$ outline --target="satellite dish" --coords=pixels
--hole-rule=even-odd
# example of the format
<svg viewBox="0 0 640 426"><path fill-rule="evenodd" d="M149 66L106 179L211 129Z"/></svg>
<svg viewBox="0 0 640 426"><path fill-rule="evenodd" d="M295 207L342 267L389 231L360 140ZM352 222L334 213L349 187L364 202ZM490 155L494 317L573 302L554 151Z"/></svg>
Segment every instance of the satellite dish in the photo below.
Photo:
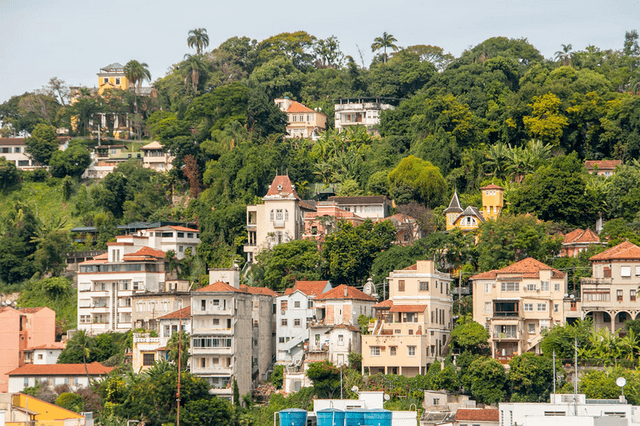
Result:
<svg viewBox="0 0 640 426"><path fill-rule="evenodd" d="M384 397L383 397L385 401L389 401L390 400L390 396L388 394L384 394Z"/></svg>
<svg viewBox="0 0 640 426"><path fill-rule="evenodd" d="M353 386L351 389L352 392L357 393L359 390L360 389L356 386Z"/></svg>
<svg viewBox="0 0 640 426"><path fill-rule="evenodd" d="M11 305L12 303L12 301L11 300L7 300L6 303L7 305Z"/></svg>
<svg viewBox="0 0 640 426"><path fill-rule="evenodd" d="M626 379L624 377L620 377L616 379L616 382L617 386L622 387L624 387L626 384Z"/></svg>

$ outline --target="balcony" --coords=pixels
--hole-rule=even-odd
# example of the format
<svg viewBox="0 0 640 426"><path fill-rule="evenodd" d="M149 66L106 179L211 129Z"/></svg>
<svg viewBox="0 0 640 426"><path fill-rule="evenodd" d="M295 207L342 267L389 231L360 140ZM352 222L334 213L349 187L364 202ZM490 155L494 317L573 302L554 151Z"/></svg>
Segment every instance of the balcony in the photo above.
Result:
<svg viewBox="0 0 640 426"><path fill-rule="evenodd" d="M193 366L190 371L194 374L204 374L227 375L233 375L233 366L225 367L219 366L205 367Z"/></svg>
<svg viewBox="0 0 640 426"><path fill-rule="evenodd" d="M581 278L581 284L582 286L587 285L611 285L613 281L612 278L599 278L587 277L585 278Z"/></svg>

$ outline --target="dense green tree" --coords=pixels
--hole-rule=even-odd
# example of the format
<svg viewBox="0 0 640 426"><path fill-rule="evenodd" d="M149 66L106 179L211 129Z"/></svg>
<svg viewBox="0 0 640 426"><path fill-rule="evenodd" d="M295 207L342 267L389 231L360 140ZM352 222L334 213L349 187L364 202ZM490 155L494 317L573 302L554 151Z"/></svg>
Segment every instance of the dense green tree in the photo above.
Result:
<svg viewBox="0 0 640 426"><path fill-rule="evenodd" d="M506 393L507 375L503 366L496 360L491 358L481 357L472 362L466 373L471 384L470 392L478 402L489 404L497 403L504 400Z"/></svg>
<svg viewBox="0 0 640 426"><path fill-rule="evenodd" d="M69 392L65 392L56 397L55 404L65 409L79 413L83 411L84 407L82 396L74 393Z"/></svg>
<svg viewBox="0 0 640 426"><path fill-rule="evenodd" d="M248 101L247 122L249 129L257 133L258 136L266 136L274 134L285 134L288 121L287 115L279 109L279 108L273 101L269 99L264 88L259 86L250 91L248 95Z"/></svg>
<svg viewBox="0 0 640 426"><path fill-rule="evenodd" d="M20 294L20 297L17 302L18 306L26 308L47 306L56 312L56 323L57 329L56 334L61 335L69 329L75 328L77 320L76 309L77 311L77 294L73 287L73 282L67 278L59 277L53 277L29 283Z"/></svg>
<svg viewBox="0 0 640 426"><path fill-rule="evenodd" d="M433 166L430 162L421 159L411 155L403 159L397 167L389 173L389 179L391 186L391 191L397 202L406 203L413 200L426 204L431 207L439 205L443 200L446 189L446 183L438 168Z"/></svg>
<svg viewBox="0 0 640 426"><path fill-rule="evenodd" d="M553 381L554 367L551 359L528 352L513 358L508 362L510 367L508 378L512 393L512 401L517 402L537 402L546 401L553 388Z"/></svg>
<svg viewBox="0 0 640 426"><path fill-rule="evenodd" d="M184 331L180 331L179 333L173 333L167 343L167 358L176 365L178 365L178 358L180 358L181 366L181 371L186 370L189 358L190 338L189 334ZM183 319L184 324L188 319Z"/></svg>
<svg viewBox="0 0 640 426"><path fill-rule="evenodd" d="M58 151L58 142L56 138L56 132L53 126L41 123L41 124L36 125L31 134L31 137L25 139L25 142L27 153L31 158L39 163L46 165L49 164L49 161L54 152Z"/></svg>
<svg viewBox="0 0 640 426"><path fill-rule="evenodd" d="M51 175L54 177L66 177L64 176L80 177L82 174L91 163L91 155L84 145L80 143L71 143L67 149L63 151L58 150L53 153L49 162Z"/></svg>
<svg viewBox="0 0 640 426"><path fill-rule="evenodd" d="M311 380L319 398L333 398L340 393L340 369L328 361L324 361L320 362L314 362L309 364L309 367L306 372L307 377Z"/></svg>
<svg viewBox="0 0 640 426"><path fill-rule="evenodd" d="M593 328L592 321L588 319L583 321L579 320L572 324L556 325L544 333L544 338L540 343L540 347L545 357L551 358L555 350L557 359L569 359L573 357L575 351L574 346L574 342L577 337L579 347L584 348L588 346L590 334Z"/></svg>
<svg viewBox="0 0 640 426"><path fill-rule="evenodd" d="M13 162L8 162L4 157L0 157L0 191L8 189L19 183L21 175L16 166Z"/></svg>
<svg viewBox="0 0 640 426"><path fill-rule="evenodd" d="M306 239L296 240L277 245L271 249L262 250L256 258L257 262L256 269L258 270L252 273L255 280L272 289L278 291L282 291L293 286L297 280L318 280L320 277L320 270L321 258L315 241ZM257 279L256 274L261 278Z"/></svg>
<svg viewBox="0 0 640 426"><path fill-rule="evenodd" d="M17 202L6 212L0 227L3 231L0 235L0 280L9 284L18 283L31 277L35 271L34 264L29 260L29 256L33 254L38 247L31 239L36 236L37 224L37 220L30 207L22 202Z"/></svg>
<svg viewBox="0 0 640 426"><path fill-rule="evenodd" d="M228 401L221 398L213 397L209 399L192 400L185 406L181 412L181 424L188 426L234 426L236 423L233 414L231 406Z"/></svg>
<svg viewBox="0 0 640 426"><path fill-rule="evenodd" d="M313 48L316 41L315 37L303 31L299 31L291 33L283 33L276 35L264 40L257 45L258 59L260 63L265 63L277 59L285 59L298 69L304 71L312 65L313 57Z"/></svg>
<svg viewBox="0 0 640 426"><path fill-rule="evenodd" d="M463 316L458 319L457 323L451 333L451 342L453 347L458 349L462 352L468 351L472 353L480 354L486 352L489 335L486 329L480 324L472 320L470 316Z"/></svg>

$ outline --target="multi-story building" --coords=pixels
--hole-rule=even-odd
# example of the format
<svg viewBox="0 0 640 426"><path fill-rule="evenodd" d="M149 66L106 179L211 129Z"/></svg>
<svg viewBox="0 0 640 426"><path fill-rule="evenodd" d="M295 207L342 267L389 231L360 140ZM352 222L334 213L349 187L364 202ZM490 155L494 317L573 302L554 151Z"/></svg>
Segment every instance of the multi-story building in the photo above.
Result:
<svg viewBox="0 0 640 426"><path fill-rule="evenodd" d="M390 214L392 203L386 196L331 196L326 200L329 202L334 202L336 207L337 207L348 212L352 212L360 217L365 219L380 220L388 217Z"/></svg>
<svg viewBox="0 0 640 426"><path fill-rule="evenodd" d="M637 300L637 295L640 284L640 247L626 241L590 258L592 265L592 278L581 278L581 307L582 317L592 317L596 329L607 327L613 332L623 327L625 321L637 319L640 310Z"/></svg>
<svg viewBox="0 0 640 426"><path fill-rule="evenodd" d="M4 157L8 161L14 164L18 169L25 170L31 170L45 167L44 165L39 163L31 158L27 151L27 147L25 142L25 138L0 138L0 157ZM58 150L64 150L68 147L69 137L58 137Z"/></svg>
<svg viewBox="0 0 640 426"><path fill-rule="evenodd" d="M316 240L320 244L324 243L325 236L333 232L338 221L347 221L356 226L362 224L365 219L350 211L338 207L335 201L320 201L316 203L316 210L305 212L304 221L305 229L303 238Z"/></svg>
<svg viewBox="0 0 640 426"><path fill-rule="evenodd" d="M514 356L531 351L539 353L539 343L543 336L543 330L565 322L564 297L567 290L567 278L566 274L532 258L526 258L507 267L478 274L471 278L473 289L473 320L486 327L490 334L489 344L494 358L506 363Z"/></svg>
<svg viewBox="0 0 640 426"><path fill-rule="evenodd" d="M358 125L364 126L370 131L377 133L375 127L380 124L380 111L396 109L391 103L396 99L379 97L363 97L361 98L349 98L339 99L335 101L334 109L335 113L335 129L341 131L349 126Z"/></svg>
<svg viewBox="0 0 640 426"><path fill-rule="evenodd" d="M483 223L488 219L494 220L498 218L503 208L504 204L503 195L504 189L497 185L491 184L481 188L483 209L478 209L472 205L463 210L460 203L457 191L455 191L448 207L444 212L446 219L446 231L458 228L464 231L471 231L477 229L481 223Z"/></svg>
<svg viewBox="0 0 640 426"><path fill-rule="evenodd" d="M159 333L160 329L158 321L162 317L185 307L190 306L190 282L187 280L179 280L167 279L164 283L164 287L159 287L158 291L138 292L133 293L132 298L132 321L135 328L143 328L147 330L153 330Z"/></svg>
<svg viewBox="0 0 640 426"><path fill-rule="evenodd" d="M309 341L306 349L307 361L311 362L328 360L336 365L349 365L348 356L350 352L361 352L361 332L358 321L360 315L370 316L377 299L355 288L343 284L323 293L315 298L316 319L309 324Z"/></svg>
<svg viewBox="0 0 640 426"><path fill-rule="evenodd" d="M562 243L562 247L560 253L560 257L578 257L579 253L589 250L589 248L596 246L606 246L606 243L600 241L600 239L597 234L590 229L576 229L566 234Z"/></svg>
<svg viewBox="0 0 640 426"><path fill-rule="evenodd" d="M163 172L171 170L173 166L172 163L175 157L171 156L170 153L164 151L162 146L159 142L155 141L141 147L144 153L143 161L143 165L145 168L149 168L159 172Z"/></svg>
<svg viewBox="0 0 640 426"><path fill-rule="evenodd" d="M271 248L280 243L301 239L305 229L304 216L306 212L315 211L315 207L301 200L288 176L284 175L278 175L274 179L267 193L262 199L262 204L247 206L247 223L248 241L244 248L248 262L252 263L259 251L265 248Z"/></svg>
<svg viewBox="0 0 640 426"><path fill-rule="evenodd" d="M27 360L26 364L30 364L24 353L31 351L37 347L51 346L55 344L55 328L56 316L55 311L45 307L41 308L23 308L17 309L8 306L0 308L0 393L8 391L8 377L7 373L25 364L25 357Z"/></svg>
<svg viewBox="0 0 640 426"><path fill-rule="evenodd" d="M297 364L302 360L304 353L303 343L309 340L308 324L315 318L315 310L314 299L332 288L329 281L296 281L295 286L285 291L284 295L277 297L276 302L276 362L286 364Z"/></svg>
<svg viewBox="0 0 640 426"><path fill-rule="evenodd" d="M286 128L287 132L286 138L305 138L315 140L319 138L320 132L326 130L327 116L321 112L313 110L298 102L286 97L274 100L279 109L287 114L288 120L288 124Z"/></svg>
<svg viewBox="0 0 640 426"><path fill-rule="evenodd" d="M452 297L450 293L451 278L449 274L438 271L433 260L424 260L402 270L394 270L389 277L389 299L374 306L375 323L370 327L372 334L362 336L363 373L367 369L370 374L380 373L413 376L426 373L428 366L445 354L449 343L452 326Z"/></svg>
<svg viewBox="0 0 640 426"><path fill-rule="evenodd" d="M169 271L169 263L165 258L167 251L172 250L178 259L183 258L188 250L195 254L195 248L199 241L197 230L178 226L166 226L158 228L143 229L129 235L116 236L116 242L108 243L108 252L79 264L78 278L78 328L94 335L110 331L129 331L133 326L134 300L142 302L148 297L133 298L146 292L155 293L169 293L160 297L165 304L158 306L140 305L141 309L136 309L136 319L146 320L153 319L156 310L163 306L162 312L167 313L175 310L175 295L179 281L175 279L176 271ZM174 282L176 287L170 286Z"/></svg>
<svg viewBox="0 0 640 426"><path fill-rule="evenodd" d="M232 384L235 379L241 395L251 391L253 382L259 379L264 380L268 366L273 356L272 345L274 309L274 297L263 290L251 291L239 288L239 275L237 269L226 276L229 282L213 281L217 278L224 278L225 274L219 270L212 270L210 274L210 285L192 293L191 309L192 319L191 350L191 372L206 379L212 387L212 392L219 397L231 399L233 394Z"/></svg>

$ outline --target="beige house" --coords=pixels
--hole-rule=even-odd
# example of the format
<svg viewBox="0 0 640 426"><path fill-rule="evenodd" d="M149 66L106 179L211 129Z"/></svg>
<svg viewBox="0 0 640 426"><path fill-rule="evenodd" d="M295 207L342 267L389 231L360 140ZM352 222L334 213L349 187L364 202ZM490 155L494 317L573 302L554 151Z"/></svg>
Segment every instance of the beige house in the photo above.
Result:
<svg viewBox="0 0 640 426"><path fill-rule="evenodd" d="M366 369L371 373L398 374L412 377L421 374L426 374L429 365L444 354L449 343L452 326L452 297L450 293L450 275L437 270L433 261L425 260L402 270L393 271L389 277L389 299L374 306L375 322L370 328L371 334L362 336L363 373Z"/></svg>
<svg viewBox="0 0 640 426"><path fill-rule="evenodd" d="M286 112L288 119L288 124L286 128L287 132L286 138L305 138L315 140L319 138L320 132L326 130L327 116L321 112L313 110L298 102L285 97L286 98L276 99L274 101L281 111Z"/></svg>
<svg viewBox="0 0 640 426"><path fill-rule="evenodd" d="M0 157L4 157L8 161L14 164L18 169L25 170L33 170L37 168L44 168L45 166L32 159L27 150L27 146L25 142L25 138L4 138L0 137ZM57 137L58 143L58 150L64 150L68 147L69 137Z"/></svg>
<svg viewBox="0 0 640 426"><path fill-rule="evenodd" d="M288 176L284 175L278 175L274 179L267 193L262 199L262 204L247 206L247 224L248 240L244 247L244 251L247 255L247 262L252 263L259 251L266 248L270 249L278 244L300 239L305 231L304 216L306 212L315 211L315 207L308 204L301 200Z"/></svg>
<svg viewBox="0 0 640 426"><path fill-rule="evenodd" d="M155 141L141 147L144 153L143 161L143 165L145 168L149 168L159 172L163 172L171 170L174 157L168 153L163 151L163 146L159 142Z"/></svg>
<svg viewBox="0 0 640 426"><path fill-rule="evenodd" d="M507 267L482 273L471 277L473 288L473 320L485 326L489 332L490 337L489 344L494 358L506 363L514 356L530 351L539 352L538 345L542 338L542 330L549 328L556 324L565 323L564 296L567 290L567 275L532 258L526 258Z"/></svg>
<svg viewBox="0 0 640 426"><path fill-rule="evenodd" d="M637 301L637 294L640 283L640 247L626 241L590 258L593 271L591 278L582 278L581 283L581 309L583 318L588 317L592 318L596 329L607 327L612 331L622 328L625 321L636 319L640 313L640 306Z"/></svg>

